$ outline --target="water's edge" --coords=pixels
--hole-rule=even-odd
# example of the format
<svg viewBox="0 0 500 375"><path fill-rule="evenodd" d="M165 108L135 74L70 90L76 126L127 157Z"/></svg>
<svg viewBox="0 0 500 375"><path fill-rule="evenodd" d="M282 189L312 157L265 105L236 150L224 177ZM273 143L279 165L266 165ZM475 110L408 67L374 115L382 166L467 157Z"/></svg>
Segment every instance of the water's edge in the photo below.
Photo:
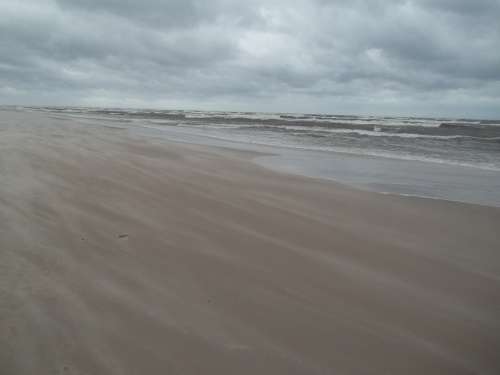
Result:
<svg viewBox="0 0 500 375"><path fill-rule="evenodd" d="M362 190L382 193L476 204L487 206L500 207L500 171L496 168L485 168L481 166L450 162L437 162L433 159L395 158L390 156L363 152L359 153L354 149L324 149L300 147L293 143L287 143L288 135L274 129L271 135L266 131L268 125L259 128L256 133L235 133L232 121L243 122L249 119L233 118L228 113L223 126L213 131L214 124L203 126L205 119L197 119L194 125L180 126L176 122L152 125L151 119L135 118L145 111L128 111L125 115L110 115L110 110L106 110L107 117L74 114L71 109L56 113L48 109L42 111L51 118L74 121L92 126L118 125L132 134L142 135L173 142L229 148L234 150L253 151L263 155L254 158L255 163L271 170L303 176L333 181ZM490 128L491 124L476 124L469 121L466 126L462 123L448 124L444 129L460 127L461 131L483 131L493 132ZM500 154L500 148L497 153L497 139L483 147L489 147L491 157L498 158ZM441 125L425 120L427 125L417 128L443 131ZM151 112L150 116L164 117L178 114L158 112ZM370 135L369 140L371 144L382 137ZM265 121L291 121L280 117L279 119L265 119ZM308 146L314 146L313 139L307 138ZM360 124L353 120L352 126L360 127ZM327 123L328 127L337 126L337 123ZM21 111L34 109L17 108ZM241 124L237 124L236 129L241 129ZM300 137L310 137L300 133ZM455 147L455 151L465 151ZM436 145L428 144L436 149ZM386 127L394 128L393 124ZM342 126L346 126L343 119Z"/></svg>
<svg viewBox="0 0 500 375"><path fill-rule="evenodd" d="M337 182L357 189L379 193L473 204L495 207L500 207L500 173L463 166L442 165L430 162L391 159L382 157L355 155L340 153L290 149L283 147L247 143L217 139L198 134L184 133L178 129L170 127L158 129L132 127L133 131L137 131L143 134L156 134L169 141L189 144L222 147L236 150L253 151L262 154L251 159L258 165L274 171ZM477 190L487 185L491 187L485 191ZM384 173L388 182L381 183Z"/></svg>

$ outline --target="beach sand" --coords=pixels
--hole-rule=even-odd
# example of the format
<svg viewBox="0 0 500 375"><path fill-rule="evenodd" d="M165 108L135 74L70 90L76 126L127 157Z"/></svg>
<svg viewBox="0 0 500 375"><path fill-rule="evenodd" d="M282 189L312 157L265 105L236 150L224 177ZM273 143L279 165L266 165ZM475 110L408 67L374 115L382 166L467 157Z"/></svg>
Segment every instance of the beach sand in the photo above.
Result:
<svg viewBox="0 0 500 375"><path fill-rule="evenodd" d="M253 153L201 146L175 144L159 138L135 135L118 125L86 124L37 112L4 111L0 111L0 374L487 374L500 374L500 209L444 201L392 196L360 191L335 183L274 172L252 163Z"/></svg>

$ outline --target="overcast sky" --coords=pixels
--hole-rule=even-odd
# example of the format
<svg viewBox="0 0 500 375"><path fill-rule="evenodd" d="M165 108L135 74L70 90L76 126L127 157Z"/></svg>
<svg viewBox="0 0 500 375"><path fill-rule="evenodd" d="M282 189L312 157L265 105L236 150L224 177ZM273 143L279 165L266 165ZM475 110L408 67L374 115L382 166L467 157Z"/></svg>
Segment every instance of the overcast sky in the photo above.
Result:
<svg viewBox="0 0 500 375"><path fill-rule="evenodd" d="M500 117L500 0L214 0L0 0L0 104L68 105L307 112L378 114L401 114Z"/></svg>

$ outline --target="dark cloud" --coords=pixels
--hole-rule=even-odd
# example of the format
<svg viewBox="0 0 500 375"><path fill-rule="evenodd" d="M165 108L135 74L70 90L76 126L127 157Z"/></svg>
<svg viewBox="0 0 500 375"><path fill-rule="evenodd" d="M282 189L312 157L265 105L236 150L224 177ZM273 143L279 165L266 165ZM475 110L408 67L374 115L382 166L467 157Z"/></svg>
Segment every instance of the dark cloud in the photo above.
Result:
<svg viewBox="0 0 500 375"><path fill-rule="evenodd" d="M351 0L300 0L293 2L281 0L257 0L245 2L226 0L203 1L199 0L24 0L0 0L0 103L64 104L217 108L256 110L399 113L438 113L500 117L500 0Z"/></svg>

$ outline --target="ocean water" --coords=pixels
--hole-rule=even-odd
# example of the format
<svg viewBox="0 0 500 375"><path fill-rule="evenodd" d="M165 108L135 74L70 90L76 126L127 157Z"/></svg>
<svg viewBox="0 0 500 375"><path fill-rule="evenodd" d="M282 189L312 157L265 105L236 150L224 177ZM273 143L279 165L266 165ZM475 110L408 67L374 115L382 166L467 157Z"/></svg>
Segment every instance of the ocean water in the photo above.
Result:
<svg viewBox="0 0 500 375"><path fill-rule="evenodd" d="M456 118L427 118L411 117L268 113L194 111L92 108L47 108L22 108L28 110L46 111L55 116L68 116L78 121L121 123L132 131L153 132L178 141L218 145L262 151L276 155L258 158L257 162L274 169L316 177L328 178L369 190L500 206L500 120Z"/></svg>

